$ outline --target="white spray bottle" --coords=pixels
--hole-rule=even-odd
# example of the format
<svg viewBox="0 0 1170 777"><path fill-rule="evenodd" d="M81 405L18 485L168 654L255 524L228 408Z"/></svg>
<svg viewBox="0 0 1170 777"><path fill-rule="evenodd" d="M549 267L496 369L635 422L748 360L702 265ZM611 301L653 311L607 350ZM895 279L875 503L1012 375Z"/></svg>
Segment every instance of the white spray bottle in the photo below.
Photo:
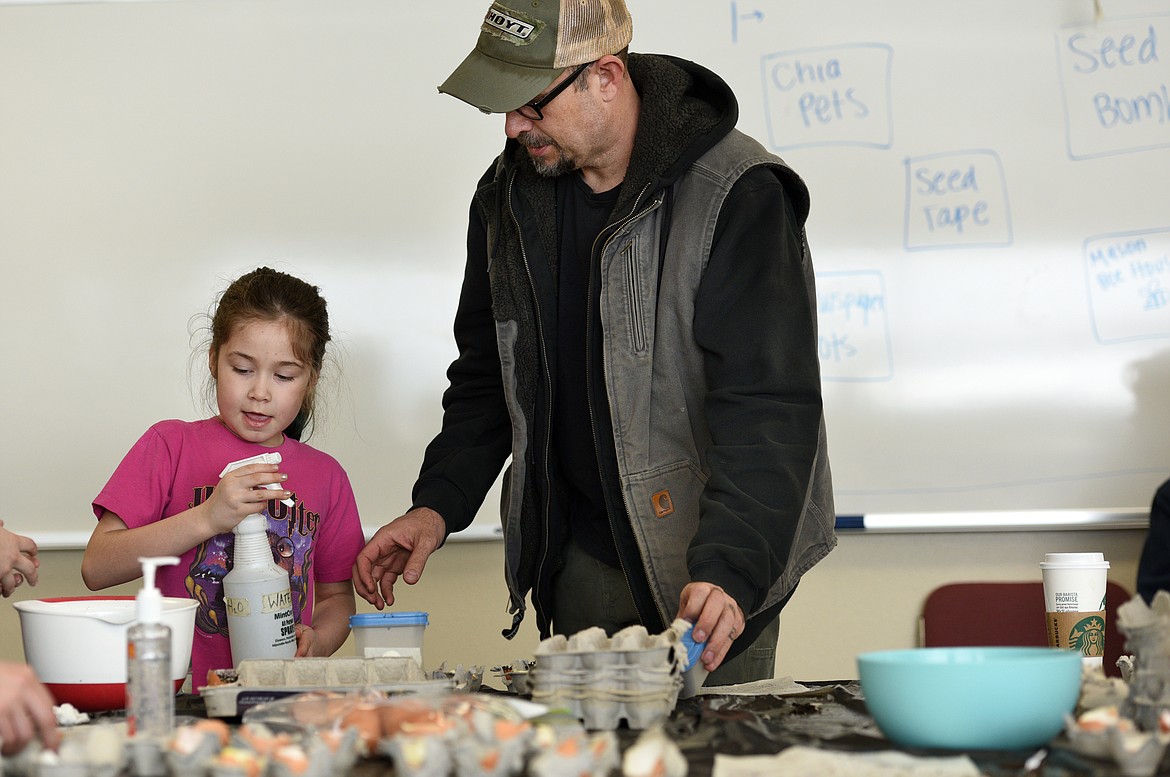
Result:
<svg viewBox="0 0 1170 777"><path fill-rule="evenodd" d="M172 676L172 633L170 627L162 622L163 598L155 584L156 570L159 566L179 564L180 559L176 557L140 557L143 574L143 586L136 596L137 622L127 630L127 728L129 736L150 738L161 742L169 738L173 733L175 685Z"/></svg>
<svg viewBox="0 0 1170 777"><path fill-rule="evenodd" d="M235 537L232 570L223 578L223 589L228 618L228 633L234 667L246 659L293 658L296 652L296 633L289 576L286 570L275 563L267 534L267 517L261 513L246 516L234 529Z"/></svg>

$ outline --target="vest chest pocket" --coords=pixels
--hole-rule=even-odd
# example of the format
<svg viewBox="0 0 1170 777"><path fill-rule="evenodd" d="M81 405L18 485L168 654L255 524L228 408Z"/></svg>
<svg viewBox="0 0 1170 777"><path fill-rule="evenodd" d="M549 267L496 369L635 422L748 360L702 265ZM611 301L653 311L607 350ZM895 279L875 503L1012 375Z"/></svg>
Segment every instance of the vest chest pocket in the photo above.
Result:
<svg viewBox="0 0 1170 777"><path fill-rule="evenodd" d="M645 318L647 311L652 308L644 298L645 291L653 286L642 278L638 261L637 238L630 240L621 250L621 264L629 317L627 322L631 349L636 355L647 351L647 323Z"/></svg>

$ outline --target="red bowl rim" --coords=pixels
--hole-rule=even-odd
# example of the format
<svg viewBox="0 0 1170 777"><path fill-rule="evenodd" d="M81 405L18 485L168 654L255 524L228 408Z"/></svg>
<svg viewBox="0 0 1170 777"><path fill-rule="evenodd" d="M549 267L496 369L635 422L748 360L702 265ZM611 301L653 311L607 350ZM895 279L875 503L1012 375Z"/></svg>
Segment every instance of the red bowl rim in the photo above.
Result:
<svg viewBox="0 0 1170 777"><path fill-rule="evenodd" d="M52 603L76 601L93 601L97 600L108 601L116 601L133 600L136 598L130 595L108 596L88 595L86 596L74 596L52 597L40 599L40 601Z"/></svg>

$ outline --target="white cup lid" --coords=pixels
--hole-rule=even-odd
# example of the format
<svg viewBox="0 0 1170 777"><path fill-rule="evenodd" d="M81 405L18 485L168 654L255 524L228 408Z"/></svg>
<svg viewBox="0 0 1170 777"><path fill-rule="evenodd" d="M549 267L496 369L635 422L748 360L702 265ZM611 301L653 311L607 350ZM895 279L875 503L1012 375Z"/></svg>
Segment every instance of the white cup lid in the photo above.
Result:
<svg viewBox="0 0 1170 777"><path fill-rule="evenodd" d="M1103 553L1099 552L1083 552L1079 553L1046 553L1044 562L1040 563L1041 569L1054 568L1085 567L1097 569L1106 569L1110 568L1109 562L1105 561Z"/></svg>

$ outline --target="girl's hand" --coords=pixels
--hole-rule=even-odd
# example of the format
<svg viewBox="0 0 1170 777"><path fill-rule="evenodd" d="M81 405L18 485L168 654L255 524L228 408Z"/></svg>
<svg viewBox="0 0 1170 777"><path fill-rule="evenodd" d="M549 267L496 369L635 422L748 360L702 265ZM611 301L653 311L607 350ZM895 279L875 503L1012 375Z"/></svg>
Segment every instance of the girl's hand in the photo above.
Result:
<svg viewBox="0 0 1170 777"><path fill-rule="evenodd" d="M316 634L312 627L297 622L295 627L296 631L297 645L296 657L314 656L312 650L314 643Z"/></svg>
<svg viewBox="0 0 1170 777"><path fill-rule="evenodd" d="M291 492L283 489L270 490L263 487L269 484L280 484L287 479L287 474L280 472L278 464L257 463L245 466L227 473L221 479L209 498L203 504L213 535L231 531L242 519L251 514L262 513L267 502L291 497Z"/></svg>
<svg viewBox="0 0 1170 777"><path fill-rule="evenodd" d="M341 647L350 634L349 618L355 614L356 604L352 585L349 580L334 582L314 581L314 603L312 615L312 627L306 627L298 624L298 654L314 656L325 657L332 655ZM308 638L312 642L307 642L301 637L302 629L308 632Z"/></svg>

